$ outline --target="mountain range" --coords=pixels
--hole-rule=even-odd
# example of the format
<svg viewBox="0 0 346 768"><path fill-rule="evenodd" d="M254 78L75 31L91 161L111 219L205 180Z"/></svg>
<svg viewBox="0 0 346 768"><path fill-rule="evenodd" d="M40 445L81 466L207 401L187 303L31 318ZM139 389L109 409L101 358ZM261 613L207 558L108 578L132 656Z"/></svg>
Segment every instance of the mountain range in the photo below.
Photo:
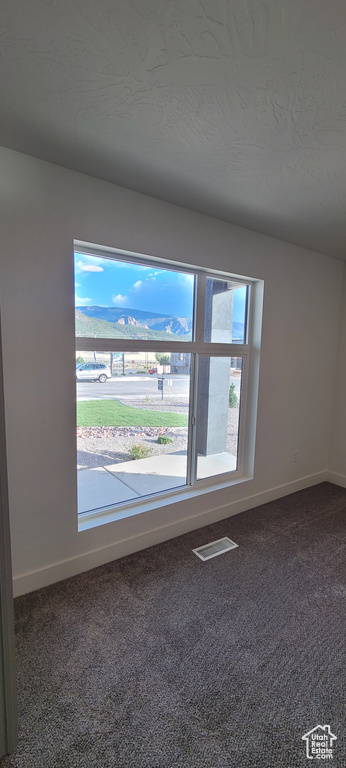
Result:
<svg viewBox="0 0 346 768"><path fill-rule="evenodd" d="M76 325L76 335L81 337L118 338L160 340L173 341L172 336L178 336L180 341L191 341L192 335L192 318L187 318L128 308L93 306L82 306L77 308L75 313ZM243 323L233 322L233 332L235 341L242 338L244 330Z"/></svg>
<svg viewBox="0 0 346 768"><path fill-rule="evenodd" d="M129 308L90 306L80 306L76 311L76 326L85 332L76 334L84 336L108 336L112 338L143 338L143 334L137 329L147 329L145 337L149 339L164 340L172 340L172 334L180 336L182 341L191 340L192 318L179 317ZM111 327L102 326L105 322ZM92 322L88 323L87 318Z"/></svg>
<svg viewBox="0 0 346 768"><path fill-rule="evenodd" d="M86 337L124 339L163 341L171 341L179 334L175 334L170 331L161 331L150 328L146 324L142 324L132 316L123 314L119 317L119 322L111 322L98 317L94 314L90 316L81 311L82 310L76 307L75 314L76 337ZM190 340L191 336L187 334L182 334L179 338L182 342Z"/></svg>

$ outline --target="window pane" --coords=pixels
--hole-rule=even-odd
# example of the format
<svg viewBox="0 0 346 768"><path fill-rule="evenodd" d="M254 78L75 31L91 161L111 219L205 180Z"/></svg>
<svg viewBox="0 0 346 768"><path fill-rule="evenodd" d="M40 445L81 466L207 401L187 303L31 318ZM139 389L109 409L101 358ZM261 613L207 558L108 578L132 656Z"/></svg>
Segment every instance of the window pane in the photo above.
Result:
<svg viewBox="0 0 346 768"><path fill-rule="evenodd" d="M226 472L235 471L238 467L238 445L242 374L242 358L210 357L201 357L200 380L200 387L198 408L197 449L198 453L197 464L197 480Z"/></svg>
<svg viewBox="0 0 346 768"><path fill-rule="evenodd" d="M204 342L221 343L240 343L242 344L246 342L246 329L247 307L248 286L226 280L207 277L206 282L205 313L204 338Z"/></svg>
<svg viewBox="0 0 346 768"><path fill-rule="evenodd" d="M76 352L78 497L78 508L80 513L106 506L113 506L119 503L186 485L190 372L190 355L180 352L171 354L144 352L132 353Z"/></svg>
<svg viewBox="0 0 346 768"><path fill-rule="evenodd" d="M193 308L195 276L189 273L168 270L106 258L87 256L75 253L75 311L76 333L77 337L113 338L122 339L174 341L183 342L192 340Z"/></svg>

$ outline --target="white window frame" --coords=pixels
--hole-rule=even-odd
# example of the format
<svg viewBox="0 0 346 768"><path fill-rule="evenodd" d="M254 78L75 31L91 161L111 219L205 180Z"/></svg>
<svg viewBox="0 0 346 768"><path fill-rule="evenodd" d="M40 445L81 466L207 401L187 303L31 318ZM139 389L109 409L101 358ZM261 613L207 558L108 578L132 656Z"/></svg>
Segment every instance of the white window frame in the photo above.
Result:
<svg viewBox="0 0 346 768"><path fill-rule="evenodd" d="M76 351L123 352L149 351L153 353L160 352L180 352L183 345L183 352L191 354L190 391L190 407L187 454L187 480L185 485L164 491L84 512L78 515L78 529L81 530L158 507L252 479L254 470L256 422L263 295L263 281L222 271L171 261L123 250L101 247L74 240L74 253L147 266L152 266L176 272L191 273L196 276L197 284L194 293L193 324L194 338L190 341L161 341L87 337L75 336ZM198 454L196 449L200 368L201 356L239 358L243 359L240 415L239 419L237 469L232 471L196 480ZM249 285L247 307L246 334L245 344L204 342L205 289L207 277Z"/></svg>

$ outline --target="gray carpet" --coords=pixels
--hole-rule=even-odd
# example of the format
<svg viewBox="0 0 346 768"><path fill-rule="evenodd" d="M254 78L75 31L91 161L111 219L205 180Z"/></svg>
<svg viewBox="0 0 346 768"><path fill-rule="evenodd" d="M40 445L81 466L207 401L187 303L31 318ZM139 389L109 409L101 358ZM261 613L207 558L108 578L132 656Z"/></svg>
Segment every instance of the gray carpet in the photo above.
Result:
<svg viewBox="0 0 346 768"><path fill-rule="evenodd" d="M302 735L318 724L328 724L338 738L331 766L342 768L342 725L341 721L343 628L342 623L342 527L346 505L346 491L327 483L308 489L15 600L19 674L20 742L16 754L0 763L2 768L243 768L298 768L308 764ZM190 550L227 534L239 544L239 548L203 564Z"/></svg>

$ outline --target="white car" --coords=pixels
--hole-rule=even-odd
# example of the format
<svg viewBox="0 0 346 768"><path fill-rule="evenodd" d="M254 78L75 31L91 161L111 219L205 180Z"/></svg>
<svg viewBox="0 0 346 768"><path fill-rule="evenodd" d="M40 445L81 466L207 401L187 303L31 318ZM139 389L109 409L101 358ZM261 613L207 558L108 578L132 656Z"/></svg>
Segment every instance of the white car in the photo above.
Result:
<svg viewBox="0 0 346 768"><path fill-rule="evenodd" d="M111 378L111 373L110 368L106 365L102 363L82 363L77 366L76 371L76 377L77 381L87 380L90 381L97 381L104 383Z"/></svg>

